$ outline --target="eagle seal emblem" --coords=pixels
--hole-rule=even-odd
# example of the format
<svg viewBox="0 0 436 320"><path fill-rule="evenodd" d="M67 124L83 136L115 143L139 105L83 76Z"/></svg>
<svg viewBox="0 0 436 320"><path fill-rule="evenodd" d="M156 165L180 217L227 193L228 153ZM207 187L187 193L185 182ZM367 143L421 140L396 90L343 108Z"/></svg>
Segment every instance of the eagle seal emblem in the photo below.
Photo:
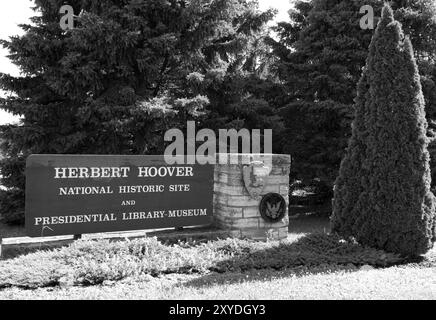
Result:
<svg viewBox="0 0 436 320"><path fill-rule="evenodd" d="M263 219L268 222L273 222L271 223L277 222L284 218L286 211L286 202L284 198L280 194L276 193L269 193L263 197L261 201L259 206L259 210Z"/></svg>

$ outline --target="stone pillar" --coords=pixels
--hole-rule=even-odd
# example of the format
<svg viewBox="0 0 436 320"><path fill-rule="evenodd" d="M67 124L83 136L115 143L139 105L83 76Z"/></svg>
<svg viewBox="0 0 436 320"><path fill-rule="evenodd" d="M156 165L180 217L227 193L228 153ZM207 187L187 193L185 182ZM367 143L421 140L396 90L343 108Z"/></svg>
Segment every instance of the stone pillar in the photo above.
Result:
<svg viewBox="0 0 436 320"><path fill-rule="evenodd" d="M240 154L220 154L215 165L214 180L214 223L216 227L227 231L231 237L246 238L257 240L282 240L287 238L289 219L288 213L289 201L289 175L291 159L289 155L268 155L270 160L265 161L264 155ZM264 196L271 193L282 195L286 203L284 216L276 221L269 221L261 215L260 204L264 198L262 208L265 208L265 200L270 198ZM232 162L222 163L223 157L229 156ZM253 177L257 175L263 176L257 180Z"/></svg>

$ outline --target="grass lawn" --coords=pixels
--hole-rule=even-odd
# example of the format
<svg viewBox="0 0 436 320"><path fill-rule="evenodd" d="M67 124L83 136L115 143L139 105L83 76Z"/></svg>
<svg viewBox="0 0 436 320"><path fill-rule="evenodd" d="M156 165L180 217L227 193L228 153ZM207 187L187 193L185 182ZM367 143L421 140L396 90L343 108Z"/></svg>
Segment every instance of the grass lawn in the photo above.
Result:
<svg viewBox="0 0 436 320"><path fill-rule="evenodd" d="M181 275L175 274L158 277L145 276L125 279L118 282L109 282L97 286L62 288L57 287L32 290L23 290L16 288L0 290L0 299L160 299L224 299L365 299L436 299L436 265L418 265L414 264L383 269L361 270L354 268L332 268L327 266L309 270L302 269L278 271L266 270L242 273L235 273L199 275Z"/></svg>
<svg viewBox="0 0 436 320"><path fill-rule="evenodd" d="M145 272L123 277L117 280L110 279L101 281L89 286L60 283L52 286L35 288L30 290L17 286L3 287L0 291L0 299L164 299L322 299L436 299L436 250L431 251L422 262L411 263L382 268L375 268L364 264L343 262L338 264L324 263L316 264L312 262L326 257L322 250L316 250L314 259L310 254L302 256L312 263L308 264L295 265L291 268L277 267L276 262L269 264L273 260L277 260L287 250L298 250L300 240L306 241L314 233L324 233L329 231L329 220L324 216L309 215L290 220L288 247L283 251L275 251L269 246L260 245L259 249L246 247L237 249L242 253L252 250L248 255L248 259L260 260L261 265L250 266L244 270L230 268L222 272L207 271L203 272L188 272L182 263L195 264L199 262L183 261L192 259L183 255L184 248L179 248L177 252L166 251L162 254L169 256L168 260L159 258L158 265L150 266L151 270L161 270L162 272ZM88 247L82 250L91 255L80 257L84 260L96 259L97 265L87 264L85 272L96 273L105 272L111 276L118 267L124 268L124 261L117 262L119 255L119 247L110 249L118 254L103 262L106 249L103 245L98 252L90 252ZM25 274L18 280L26 282L27 272L20 269L36 262L30 255L28 260L23 260L16 272ZM6 264L13 265L15 260L0 261L0 287ZM239 259L236 254L236 260L225 260L221 261L226 267L230 262L242 265L250 260ZM367 254L369 262L377 260L366 248L355 253L361 256ZM222 258L215 249L206 253L218 259ZM180 260L178 269L171 265L171 259ZM290 262L301 258L298 254L288 257ZM37 275L43 278L47 273L35 271ZM109 270L101 269L102 264L109 264ZM167 270L159 264L161 262L168 265ZM143 259L149 262L153 254ZM39 269L44 263L37 262L36 265ZM72 261L79 260L71 256ZM128 263L135 264L130 259ZM351 251L346 248L345 253Z"/></svg>

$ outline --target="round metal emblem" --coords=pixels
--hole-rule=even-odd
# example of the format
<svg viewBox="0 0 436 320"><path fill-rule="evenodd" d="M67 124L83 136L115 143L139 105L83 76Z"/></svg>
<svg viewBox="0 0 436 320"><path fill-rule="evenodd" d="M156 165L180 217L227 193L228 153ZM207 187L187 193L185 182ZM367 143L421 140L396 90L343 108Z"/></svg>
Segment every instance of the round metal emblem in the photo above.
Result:
<svg viewBox="0 0 436 320"><path fill-rule="evenodd" d="M269 222L277 222L284 218L286 211L286 202L284 198L280 194L276 193L270 193L263 196L259 206L259 210L263 219Z"/></svg>

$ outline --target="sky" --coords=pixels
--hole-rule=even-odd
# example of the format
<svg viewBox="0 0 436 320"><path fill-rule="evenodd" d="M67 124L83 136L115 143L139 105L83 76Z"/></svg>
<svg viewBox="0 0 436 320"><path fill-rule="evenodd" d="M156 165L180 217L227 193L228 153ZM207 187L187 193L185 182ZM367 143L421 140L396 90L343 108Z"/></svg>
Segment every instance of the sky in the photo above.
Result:
<svg viewBox="0 0 436 320"><path fill-rule="evenodd" d="M2 1L0 13L0 39L6 39L10 36L22 34L22 30L18 27L18 24L29 22L29 18L34 15L34 13L31 8L33 5L33 0L12 0L14 1L9 1L5 4L6 1ZM270 8L270 7L278 9L278 14L276 17L276 21L280 21L287 20L288 17L287 12L291 7L292 0L258 0L261 11ZM16 76L20 75L17 67L11 63L7 57L8 52L0 46L0 72L10 74ZM16 122L17 118L10 114L0 110L0 125L5 123Z"/></svg>

